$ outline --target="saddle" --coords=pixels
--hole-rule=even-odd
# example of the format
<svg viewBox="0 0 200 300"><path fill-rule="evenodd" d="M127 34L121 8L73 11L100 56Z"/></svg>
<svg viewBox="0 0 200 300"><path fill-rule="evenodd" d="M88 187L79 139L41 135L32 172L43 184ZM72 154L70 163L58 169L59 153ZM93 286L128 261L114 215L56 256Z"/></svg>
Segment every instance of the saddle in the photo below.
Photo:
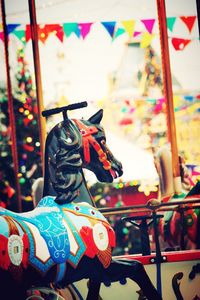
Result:
<svg viewBox="0 0 200 300"><path fill-rule="evenodd" d="M113 230L103 215L95 208L87 203L71 203L60 205L55 202L55 197L47 196L41 200L33 211L22 213L17 213L4 209L0 209L0 216L4 229L4 235L0 235L0 241L4 240L4 245L8 244L8 263L0 259L0 266L6 270L9 266L9 261L15 265L20 265L22 262L25 267L29 263L44 275L53 265L57 264L61 267L58 273L57 282L63 278L67 261L75 268L76 268L83 255L93 258L97 256L105 268L109 266L111 259L111 248L115 246L115 235Z"/></svg>

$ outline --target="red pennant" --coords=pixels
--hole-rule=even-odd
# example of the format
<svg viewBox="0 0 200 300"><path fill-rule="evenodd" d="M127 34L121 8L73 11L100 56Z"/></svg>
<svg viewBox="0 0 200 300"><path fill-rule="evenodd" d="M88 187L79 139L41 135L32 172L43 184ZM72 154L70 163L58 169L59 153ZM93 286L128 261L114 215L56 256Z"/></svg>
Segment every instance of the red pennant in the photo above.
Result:
<svg viewBox="0 0 200 300"><path fill-rule="evenodd" d="M184 49L191 41L192 40L186 39L176 38L172 38L172 44L175 49L175 50L179 51Z"/></svg>
<svg viewBox="0 0 200 300"><path fill-rule="evenodd" d="M187 17L183 16L179 18L184 22L188 29L191 34L191 32L192 31L196 18L196 16L189 16Z"/></svg>
<svg viewBox="0 0 200 300"><path fill-rule="evenodd" d="M49 25L45 25L45 30L47 37L52 33L56 35L61 42L63 42L64 33L63 31L63 27L61 25L57 24L47 24Z"/></svg>
<svg viewBox="0 0 200 300"><path fill-rule="evenodd" d="M26 25L26 29L25 33L26 41L27 43L31 38L31 30L30 25Z"/></svg>
<svg viewBox="0 0 200 300"><path fill-rule="evenodd" d="M0 32L0 40L4 41L4 36L3 32Z"/></svg>
<svg viewBox="0 0 200 300"><path fill-rule="evenodd" d="M42 43L46 43L45 42L47 39L49 35L49 31L48 33L47 29L45 25L39 25L38 28L38 38Z"/></svg>

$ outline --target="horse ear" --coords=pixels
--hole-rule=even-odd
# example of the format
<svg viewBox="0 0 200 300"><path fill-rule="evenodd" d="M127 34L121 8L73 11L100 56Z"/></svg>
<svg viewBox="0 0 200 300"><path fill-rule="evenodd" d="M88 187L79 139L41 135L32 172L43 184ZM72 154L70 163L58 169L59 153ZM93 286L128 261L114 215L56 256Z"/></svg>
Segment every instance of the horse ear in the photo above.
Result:
<svg viewBox="0 0 200 300"><path fill-rule="evenodd" d="M101 121L103 116L103 109L101 109L87 120L89 121L89 122L93 124L100 124Z"/></svg>

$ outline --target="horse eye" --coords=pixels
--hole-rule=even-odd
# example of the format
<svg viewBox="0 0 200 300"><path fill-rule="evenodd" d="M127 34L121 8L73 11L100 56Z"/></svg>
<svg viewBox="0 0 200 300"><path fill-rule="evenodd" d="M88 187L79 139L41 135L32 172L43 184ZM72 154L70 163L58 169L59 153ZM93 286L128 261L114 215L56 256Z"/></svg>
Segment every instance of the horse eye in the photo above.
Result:
<svg viewBox="0 0 200 300"><path fill-rule="evenodd" d="M106 143L105 139L104 141L103 139L101 142L102 145L105 145Z"/></svg>

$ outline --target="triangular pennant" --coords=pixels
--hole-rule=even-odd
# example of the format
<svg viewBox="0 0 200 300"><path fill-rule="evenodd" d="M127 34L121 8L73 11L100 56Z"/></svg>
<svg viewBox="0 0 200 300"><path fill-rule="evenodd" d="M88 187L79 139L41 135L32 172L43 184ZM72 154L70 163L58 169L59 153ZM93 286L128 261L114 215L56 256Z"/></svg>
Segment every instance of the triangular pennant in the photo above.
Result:
<svg viewBox="0 0 200 300"><path fill-rule="evenodd" d="M191 30L192 31L196 18L196 16L192 16L184 17L186 16L181 16L180 19L184 22L188 29L191 34Z"/></svg>
<svg viewBox="0 0 200 300"><path fill-rule="evenodd" d="M25 32L25 30L14 30L13 33L24 45L26 43Z"/></svg>
<svg viewBox="0 0 200 300"><path fill-rule="evenodd" d="M113 37L115 29L116 22L114 21L110 21L112 22L101 22L101 23L105 28L111 37Z"/></svg>
<svg viewBox="0 0 200 300"><path fill-rule="evenodd" d="M60 26L59 29L56 30L56 35L58 39L62 42L63 42L63 41L64 36L63 27L59 25Z"/></svg>
<svg viewBox="0 0 200 300"><path fill-rule="evenodd" d="M184 96L184 99L187 101L192 102L194 99L194 97L189 95L185 95L187 96Z"/></svg>
<svg viewBox="0 0 200 300"><path fill-rule="evenodd" d="M38 41L39 39L42 43L46 43L45 42L47 39L49 35L49 31L48 33L47 29L45 25L38 25Z"/></svg>
<svg viewBox="0 0 200 300"><path fill-rule="evenodd" d="M85 38L89 33L91 29L91 27L93 23L79 23L78 25L80 32L81 35L84 40Z"/></svg>
<svg viewBox="0 0 200 300"><path fill-rule="evenodd" d="M8 24L7 27L7 31L8 35L14 31L19 25L20 27L20 24Z"/></svg>
<svg viewBox="0 0 200 300"><path fill-rule="evenodd" d="M26 41L27 43L31 38L31 29L29 23L27 26L26 24L26 29L25 33Z"/></svg>
<svg viewBox="0 0 200 300"><path fill-rule="evenodd" d="M144 32L142 35L140 46L141 48L145 48L151 44L153 37L154 39L155 34L151 34L147 32Z"/></svg>
<svg viewBox="0 0 200 300"><path fill-rule="evenodd" d="M133 35L133 37L136 37L142 33L138 31L135 31Z"/></svg>
<svg viewBox="0 0 200 300"><path fill-rule="evenodd" d="M49 37L49 34L55 34L62 43L63 41L64 34L63 30L63 27L61 25L57 24L48 24L46 25L45 26L46 33Z"/></svg>
<svg viewBox="0 0 200 300"><path fill-rule="evenodd" d="M191 41L192 40L186 39L176 38L172 38L172 44L175 49L175 50L179 51L184 49Z"/></svg>
<svg viewBox="0 0 200 300"><path fill-rule="evenodd" d="M115 39L121 35L125 32L125 29L123 28L117 28L117 29L114 34L113 39Z"/></svg>
<svg viewBox="0 0 200 300"><path fill-rule="evenodd" d="M129 35L129 37L133 37L134 30L135 26L135 21L133 20L126 20L128 21L123 21L121 22L124 27L126 31Z"/></svg>
<svg viewBox="0 0 200 300"><path fill-rule="evenodd" d="M4 36L3 32L0 32L0 40L4 41Z"/></svg>
<svg viewBox="0 0 200 300"><path fill-rule="evenodd" d="M144 19L140 21L145 25L145 26L148 32L151 34L152 32L155 21L155 19Z"/></svg>
<svg viewBox="0 0 200 300"><path fill-rule="evenodd" d="M167 27L172 33L173 31L174 25L176 21L177 18L175 17L168 17L167 20Z"/></svg>
<svg viewBox="0 0 200 300"><path fill-rule="evenodd" d="M63 25L63 29L66 36L67 37L68 37L73 33L77 35L77 37L80 37L80 31L78 25L78 23L64 23Z"/></svg>

